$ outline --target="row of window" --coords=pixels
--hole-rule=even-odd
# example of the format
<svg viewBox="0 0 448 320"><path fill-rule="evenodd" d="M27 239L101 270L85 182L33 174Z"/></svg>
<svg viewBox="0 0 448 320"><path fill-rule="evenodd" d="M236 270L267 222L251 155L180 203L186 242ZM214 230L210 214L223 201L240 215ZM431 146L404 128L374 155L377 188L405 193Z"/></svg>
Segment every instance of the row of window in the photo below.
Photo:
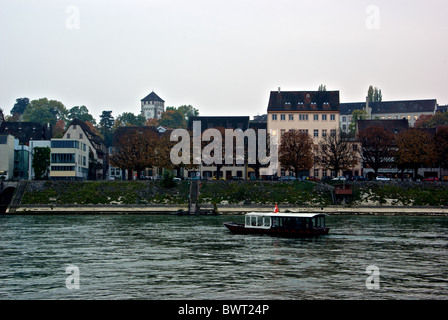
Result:
<svg viewBox="0 0 448 320"><path fill-rule="evenodd" d="M319 131L318 129L314 129L313 132L313 137L315 138L319 138ZM327 131L326 129L322 129L321 132L321 137L326 137L327 135ZM308 134L309 134L309 130L307 129L300 129L297 131L302 132ZM330 134L335 135L336 133L336 129L331 129L330 132ZM281 129L280 132L282 137L284 133L285 135L286 130L285 129ZM294 131L294 129L291 129L291 131Z"/></svg>
<svg viewBox="0 0 448 320"><path fill-rule="evenodd" d="M78 154L78 158L76 163L76 156L74 153L66 154L62 153L56 154L58 153L52 153L51 156L51 163L74 163L81 164L84 166L88 165L87 164L87 160L86 156L81 156L83 155Z"/></svg>
<svg viewBox="0 0 448 320"><path fill-rule="evenodd" d="M51 143L51 148L72 148L79 149L85 151L87 150L87 147L85 143L80 142L76 140L52 140ZM67 137L70 138L70 134L67 134ZM82 136L82 134L79 135Z"/></svg>
<svg viewBox="0 0 448 320"><path fill-rule="evenodd" d="M278 114L272 114L270 118L274 121L278 121L276 120L280 119L280 121L286 121L286 114L280 114L280 117L278 117ZM299 114L298 117L298 121L309 121L309 115L307 114ZM294 121L295 119L295 115L293 114L288 114L288 121ZM327 121L328 119L328 115L326 114L321 114L321 121ZM332 121L336 121L336 114L330 114L329 116L329 120ZM313 121L319 121L319 114L313 114Z"/></svg>
<svg viewBox="0 0 448 320"><path fill-rule="evenodd" d="M381 116L379 119L383 120L388 119L388 120L395 119L395 120L402 119L406 119L409 121L414 120L418 120L419 116L416 115L412 116L411 115L403 116L400 119L400 116L396 115L394 116ZM341 122L348 122L346 121L351 122L352 118L352 116L341 116Z"/></svg>

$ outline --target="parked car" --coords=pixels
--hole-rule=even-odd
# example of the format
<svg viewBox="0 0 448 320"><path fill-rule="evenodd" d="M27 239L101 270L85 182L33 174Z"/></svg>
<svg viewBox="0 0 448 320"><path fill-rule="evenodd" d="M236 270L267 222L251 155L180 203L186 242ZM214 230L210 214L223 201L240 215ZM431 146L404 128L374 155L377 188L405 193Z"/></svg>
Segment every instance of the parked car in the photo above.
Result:
<svg viewBox="0 0 448 320"><path fill-rule="evenodd" d="M335 181L346 181L347 180L346 177L342 176L338 176L340 177L336 177L331 180Z"/></svg>
<svg viewBox="0 0 448 320"><path fill-rule="evenodd" d="M283 176L278 179L280 181L293 181L297 180L297 178L293 176Z"/></svg>
<svg viewBox="0 0 448 320"><path fill-rule="evenodd" d="M422 181L436 181L440 180L436 177L430 177L422 179Z"/></svg>
<svg viewBox="0 0 448 320"><path fill-rule="evenodd" d="M307 178L307 180L314 181L319 181L319 178L311 176Z"/></svg>
<svg viewBox="0 0 448 320"><path fill-rule="evenodd" d="M366 177L362 176L354 176L353 179L355 181L365 181L367 180Z"/></svg>
<svg viewBox="0 0 448 320"><path fill-rule="evenodd" d="M232 180L238 180L236 181L243 180L244 180L242 177L234 176L233 175Z"/></svg>
<svg viewBox="0 0 448 320"><path fill-rule="evenodd" d="M174 177L173 180L176 181L181 181L181 178L177 177Z"/></svg>
<svg viewBox="0 0 448 320"><path fill-rule="evenodd" d="M322 179L322 181L330 181L333 179L329 176L324 176Z"/></svg>
<svg viewBox="0 0 448 320"><path fill-rule="evenodd" d="M384 176L377 176L376 179L378 181L391 181L392 179L388 177Z"/></svg>

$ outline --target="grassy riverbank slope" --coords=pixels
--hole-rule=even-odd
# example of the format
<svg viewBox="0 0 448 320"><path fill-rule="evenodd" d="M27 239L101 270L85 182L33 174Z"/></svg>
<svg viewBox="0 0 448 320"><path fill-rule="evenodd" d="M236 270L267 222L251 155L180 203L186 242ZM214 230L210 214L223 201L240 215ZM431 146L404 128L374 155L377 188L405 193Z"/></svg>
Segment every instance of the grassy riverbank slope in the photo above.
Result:
<svg viewBox="0 0 448 320"><path fill-rule="evenodd" d="M170 188L163 187L160 181L92 181L80 182L58 181L31 181L22 200L23 205L153 205L177 205L184 206L188 203L189 185L188 181L176 182L174 186ZM201 181L200 203L206 205L271 205L276 203L280 205L324 207L334 204L331 185L307 181L292 182L246 181ZM448 184L444 183L404 182L360 182L352 184L353 190L353 196L345 206L448 206Z"/></svg>

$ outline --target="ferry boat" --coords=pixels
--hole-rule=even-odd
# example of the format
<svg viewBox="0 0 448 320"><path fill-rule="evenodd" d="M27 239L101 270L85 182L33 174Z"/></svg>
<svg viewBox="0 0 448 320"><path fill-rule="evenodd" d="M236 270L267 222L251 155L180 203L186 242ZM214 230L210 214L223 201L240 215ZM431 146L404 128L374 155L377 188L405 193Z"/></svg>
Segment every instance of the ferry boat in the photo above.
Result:
<svg viewBox="0 0 448 320"><path fill-rule="evenodd" d="M328 234L329 228L325 226L325 214L321 213L279 213L276 206L276 211L272 213L268 213L252 212L245 215L245 224L230 222L223 223L233 234L265 234L277 236L296 237L313 237Z"/></svg>

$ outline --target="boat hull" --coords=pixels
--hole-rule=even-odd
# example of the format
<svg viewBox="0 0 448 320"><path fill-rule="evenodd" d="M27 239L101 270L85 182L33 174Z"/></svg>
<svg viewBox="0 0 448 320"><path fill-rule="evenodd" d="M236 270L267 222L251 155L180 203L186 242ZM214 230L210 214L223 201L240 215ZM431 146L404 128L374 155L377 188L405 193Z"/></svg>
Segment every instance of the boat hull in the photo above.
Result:
<svg viewBox="0 0 448 320"><path fill-rule="evenodd" d="M327 235L329 232L329 228L323 227L325 228L301 229L275 228L255 228L245 227L245 225L231 222L223 223L232 233L237 234L265 234L275 236L293 237L298 238L314 237L323 235Z"/></svg>

